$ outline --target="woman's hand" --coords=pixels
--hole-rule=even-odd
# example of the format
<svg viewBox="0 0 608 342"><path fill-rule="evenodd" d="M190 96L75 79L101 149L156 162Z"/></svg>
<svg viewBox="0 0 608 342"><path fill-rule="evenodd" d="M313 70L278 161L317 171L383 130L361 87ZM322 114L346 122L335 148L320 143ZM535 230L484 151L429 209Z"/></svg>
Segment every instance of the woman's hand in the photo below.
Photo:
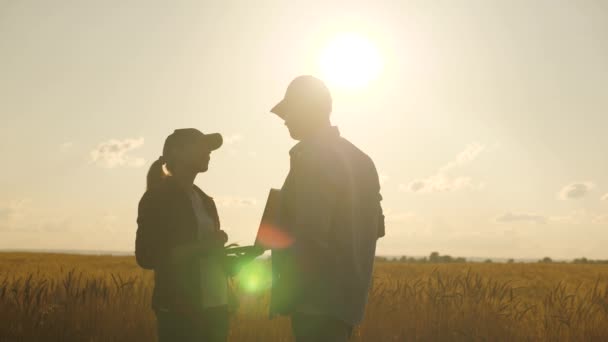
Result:
<svg viewBox="0 0 608 342"><path fill-rule="evenodd" d="M228 241L228 236L226 232L222 230L219 230L215 232L215 237L218 241L222 242L221 243L223 247Z"/></svg>
<svg viewBox="0 0 608 342"><path fill-rule="evenodd" d="M235 256L225 256L223 260L223 263L224 269L226 273L229 277L233 277L239 273L241 266L240 261L239 263L239 258Z"/></svg>

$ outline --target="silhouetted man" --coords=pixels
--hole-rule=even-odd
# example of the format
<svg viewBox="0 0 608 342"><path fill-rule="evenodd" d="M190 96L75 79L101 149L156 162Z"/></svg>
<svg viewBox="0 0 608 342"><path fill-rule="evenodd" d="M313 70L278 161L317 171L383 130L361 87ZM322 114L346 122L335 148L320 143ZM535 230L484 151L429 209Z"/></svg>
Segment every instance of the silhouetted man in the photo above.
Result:
<svg viewBox="0 0 608 342"><path fill-rule="evenodd" d="M293 80L287 89L284 99L270 111L284 120L292 138L300 142L290 151L291 167L281 191L281 202L278 223L280 228L290 236L292 243L286 249L273 249L273 287L271 303L271 314L291 315L293 333L297 341L348 341L354 326L362 320L370 286L377 238L384 236L384 218L380 203L381 199L378 175L373 162L367 155L341 136L337 127L331 126L332 99L329 91L322 81L311 76L300 76Z"/></svg>

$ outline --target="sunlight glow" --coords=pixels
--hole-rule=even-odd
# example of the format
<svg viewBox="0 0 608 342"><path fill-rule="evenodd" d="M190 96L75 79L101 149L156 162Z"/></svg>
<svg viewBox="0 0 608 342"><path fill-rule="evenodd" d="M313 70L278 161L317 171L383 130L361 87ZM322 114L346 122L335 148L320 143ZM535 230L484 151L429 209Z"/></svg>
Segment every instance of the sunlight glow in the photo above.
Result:
<svg viewBox="0 0 608 342"><path fill-rule="evenodd" d="M369 40L359 34L351 33L345 33L337 36L329 42L321 54L319 59L320 69L324 80L335 86L347 88L362 88L378 77L383 67L383 62L379 52L375 45Z"/></svg>

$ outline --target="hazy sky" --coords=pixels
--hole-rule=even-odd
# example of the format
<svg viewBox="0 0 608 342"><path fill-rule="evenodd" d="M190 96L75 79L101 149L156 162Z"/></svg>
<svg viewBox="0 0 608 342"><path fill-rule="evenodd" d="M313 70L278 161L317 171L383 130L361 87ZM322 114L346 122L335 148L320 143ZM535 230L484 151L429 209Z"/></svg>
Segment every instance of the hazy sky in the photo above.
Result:
<svg viewBox="0 0 608 342"><path fill-rule="evenodd" d="M212 155L211 172L199 176L196 183L218 200L222 223L234 242L252 243L269 187L280 187L289 168L288 150L294 145L281 121L267 111L281 98L290 79L301 74L319 74L319 55L327 41L342 32L354 32L368 38L378 49L384 64L380 77L357 91L330 85L334 96L334 122L345 136L373 157L381 174L388 234L379 244L379 254L426 255L432 251L461 256L506 257L608 258L608 3L604 1L400 1L337 2L323 1L50 1L0 0L0 153L5 161L0 182L0 248L133 250L137 202L144 191L147 166L160 155L164 138L176 128L191 127L224 134L226 146Z"/></svg>

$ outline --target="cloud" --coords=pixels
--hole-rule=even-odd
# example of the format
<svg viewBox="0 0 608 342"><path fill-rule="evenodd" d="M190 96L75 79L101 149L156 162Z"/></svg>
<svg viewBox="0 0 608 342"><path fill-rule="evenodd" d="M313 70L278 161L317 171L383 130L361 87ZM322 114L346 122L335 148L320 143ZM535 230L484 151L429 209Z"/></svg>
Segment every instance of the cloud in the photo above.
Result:
<svg viewBox="0 0 608 342"><path fill-rule="evenodd" d="M90 158L91 162L101 167L108 168L113 168L122 166L133 167L140 167L144 165L145 161L143 158L135 157L128 155L129 152L140 147L144 144L144 138L141 137L137 139L126 139L122 140L112 139L101 143L94 149L90 153Z"/></svg>
<svg viewBox="0 0 608 342"><path fill-rule="evenodd" d="M470 144L461 152L457 155L456 160L450 162L443 167L440 171L448 171L452 169L464 166L472 162L485 150L485 146L479 143L475 142Z"/></svg>
<svg viewBox="0 0 608 342"><path fill-rule="evenodd" d="M86 210L73 210L58 208L52 204L48 206L42 206L38 203L29 199L21 199L17 200L12 200L8 202L0 203L0 232L8 232L17 234L24 233L44 233L55 234L80 232L84 230L92 230L98 232L104 232L112 230L117 231L126 225L125 220L121 221L119 217L111 213L107 213L103 215L93 214Z"/></svg>
<svg viewBox="0 0 608 342"><path fill-rule="evenodd" d="M0 208L0 219L8 220L9 219L20 219L26 217L30 208L30 203L33 202L29 199L20 199L18 200L12 200L7 203Z"/></svg>
<svg viewBox="0 0 608 342"><path fill-rule="evenodd" d="M223 207L241 207L254 206L257 204L257 200L252 198L248 198L229 196L219 197L215 198L217 205Z"/></svg>
<svg viewBox="0 0 608 342"><path fill-rule="evenodd" d="M390 210L386 210L384 214L385 214L385 221L389 223L401 223L411 221L416 219L417 218L415 214L411 212L394 212Z"/></svg>
<svg viewBox="0 0 608 342"><path fill-rule="evenodd" d="M243 140L243 136L239 134L233 134L224 138L224 145L226 146L228 154L231 156L235 156L240 153L239 152L235 145L236 145Z"/></svg>
<svg viewBox="0 0 608 342"><path fill-rule="evenodd" d="M379 175L379 179L380 185L384 185L390 178L387 174L380 173Z"/></svg>
<svg viewBox="0 0 608 342"><path fill-rule="evenodd" d="M72 231L72 222L71 218L67 217L45 217L47 218L42 218L36 222L33 223L29 228L31 231L48 232L58 233Z"/></svg>
<svg viewBox="0 0 608 342"><path fill-rule="evenodd" d="M12 212L12 211L10 208L6 207L0 207L0 222L7 221L10 216Z"/></svg>
<svg viewBox="0 0 608 342"><path fill-rule="evenodd" d="M580 199L584 197L595 187L594 183L588 181L583 182L575 182L571 184L564 186L558 193L558 199L562 200Z"/></svg>
<svg viewBox="0 0 608 342"><path fill-rule="evenodd" d="M607 193L601 197L601 200L604 201L608 201L608 193Z"/></svg>
<svg viewBox="0 0 608 342"><path fill-rule="evenodd" d="M100 230L108 232L116 232L120 231L122 222L119 216L112 212L106 212L97 217L97 221Z"/></svg>
<svg viewBox="0 0 608 342"><path fill-rule="evenodd" d="M60 145L60 150L64 152L72 148L74 144L70 141L66 141Z"/></svg>
<svg viewBox="0 0 608 342"><path fill-rule="evenodd" d="M422 180L416 180L407 185L401 185L399 190L417 193L442 192L451 192L460 190L466 188L472 188L474 185L470 177L461 177L451 178L442 174L438 174Z"/></svg>
<svg viewBox="0 0 608 342"><path fill-rule="evenodd" d="M592 223L597 224L607 224L608 222L608 214L603 214L605 215L598 215L594 216L591 220Z"/></svg>
<svg viewBox="0 0 608 342"><path fill-rule="evenodd" d="M452 176L450 173L469 164L478 158L478 157L485 149L484 145L475 142L470 144L461 152L457 155L455 159L442 166L435 174L423 179L418 179L413 181L408 184L402 184L398 187L400 191L419 193L444 192L452 192L467 188L483 188L483 183L476 184L470 177L462 176Z"/></svg>
<svg viewBox="0 0 608 342"><path fill-rule="evenodd" d="M521 222L526 223L545 224L549 219L546 217L541 215L525 213L516 213L508 212L496 218L496 221L500 223L508 223Z"/></svg>
<svg viewBox="0 0 608 342"><path fill-rule="evenodd" d="M553 216L549 219L557 223L562 223L578 225L585 225L602 224L607 222L608 215L604 214L598 214L588 211L584 209L580 209L571 212L567 215Z"/></svg>
<svg viewBox="0 0 608 342"><path fill-rule="evenodd" d="M47 226L48 218L40 216L31 205L32 201L28 199L21 199L19 200L13 200L0 207L0 231L38 231Z"/></svg>
<svg viewBox="0 0 608 342"><path fill-rule="evenodd" d="M409 185L402 185L400 186L401 190L408 190L413 192L417 192L423 190L426 186L426 181L422 180L412 181Z"/></svg>
<svg viewBox="0 0 608 342"><path fill-rule="evenodd" d="M224 141L227 145L232 145L237 143L243 140L243 137L239 134L234 134L225 138Z"/></svg>

